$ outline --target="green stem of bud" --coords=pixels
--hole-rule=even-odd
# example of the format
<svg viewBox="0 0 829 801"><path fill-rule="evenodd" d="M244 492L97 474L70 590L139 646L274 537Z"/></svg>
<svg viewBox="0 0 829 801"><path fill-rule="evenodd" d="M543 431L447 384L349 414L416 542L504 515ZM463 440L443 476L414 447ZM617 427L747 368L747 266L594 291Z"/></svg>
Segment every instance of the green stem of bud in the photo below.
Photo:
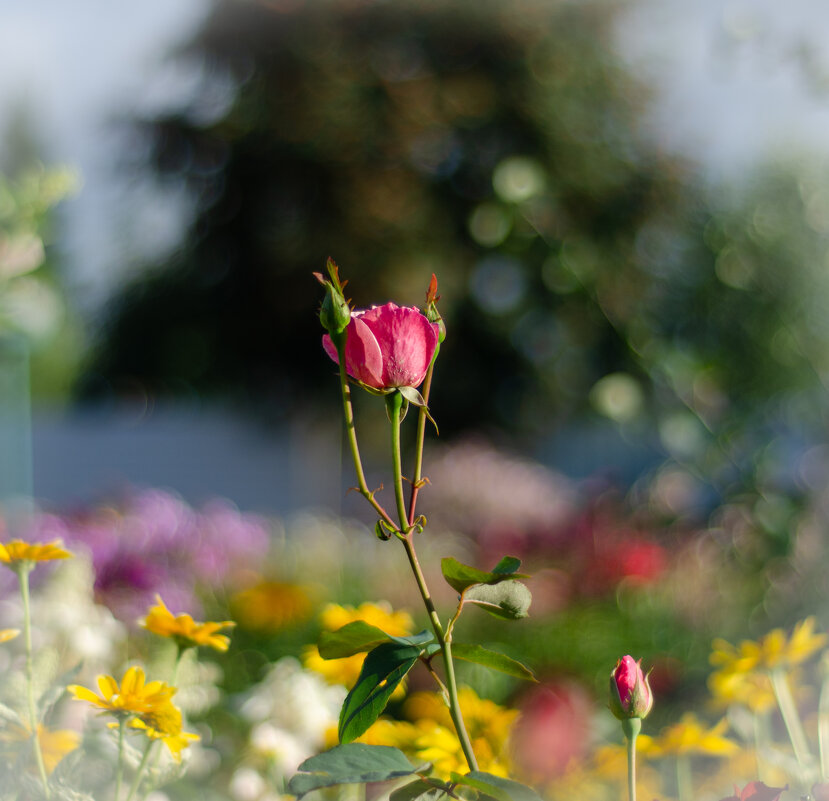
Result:
<svg viewBox="0 0 829 801"><path fill-rule="evenodd" d="M629 801L636 801L636 739L641 729L641 718L635 717L621 720L622 728L627 740L628 791Z"/></svg>

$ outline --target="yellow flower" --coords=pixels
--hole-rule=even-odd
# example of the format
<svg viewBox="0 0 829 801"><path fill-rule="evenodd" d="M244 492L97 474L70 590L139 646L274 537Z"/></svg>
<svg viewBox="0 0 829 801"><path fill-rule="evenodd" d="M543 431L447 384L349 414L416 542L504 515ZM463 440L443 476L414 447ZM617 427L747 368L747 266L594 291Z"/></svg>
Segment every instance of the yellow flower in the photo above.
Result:
<svg viewBox="0 0 829 801"><path fill-rule="evenodd" d="M80 745L81 737L77 732L70 730L52 730L38 723L37 732L39 744L47 774L51 774L59 762L69 753L73 751ZM30 751L31 731L26 725L12 724L0 734L0 741L12 744Z"/></svg>
<svg viewBox="0 0 829 801"><path fill-rule="evenodd" d="M378 745L390 745L401 749L417 762L431 762L438 778L449 779L452 772L467 773L468 766L446 706L439 693L420 692L412 695L404 704L404 713L415 722L383 720L374 723L359 740L364 743ZM459 700L473 750L476 755L480 770L504 777L508 777L511 766L506 753L507 739L519 712L508 710L488 700L479 698L470 688L463 687L459 692Z"/></svg>
<svg viewBox="0 0 829 801"><path fill-rule="evenodd" d="M764 713L776 707L776 699L770 678L766 673L729 672L724 670L710 674L708 681L708 685L714 699L719 706L728 706L732 704L741 704L756 713Z"/></svg>
<svg viewBox="0 0 829 801"><path fill-rule="evenodd" d="M145 682L145 673L141 668L133 666L126 671L120 685L112 676L100 675L97 680L101 695L97 695L93 691L79 685L70 685L67 689L79 700L84 700L120 718L146 714L163 705L168 703L177 689L160 681Z"/></svg>
<svg viewBox="0 0 829 801"><path fill-rule="evenodd" d="M235 622L231 621L197 623L189 614L181 614L174 616L165 605L160 595L156 595L156 605L150 609L142 624L147 630L159 635L175 639L186 646L195 645L208 646L220 651L227 651L230 641L228 637L217 633L223 629L235 626Z"/></svg>
<svg viewBox="0 0 829 801"><path fill-rule="evenodd" d="M471 739L486 738L496 749L504 745L518 716L518 711L505 708L488 699L482 699L470 687L461 687L458 692L459 704ZM404 708L406 715L411 719L431 719L448 728L453 726L448 708L439 693L418 692L412 695L406 702Z"/></svg>
<svg viewBox="0 0 829 801"><path fill-rule="evenodd" d="M306 590L298 584L268 581L262 581L254 586L241 591L234 595L231 601L231 610L241 626L251 630L273 633L293 623L304 621L311 615L311 600Z"/></svg>
<svg viewBox="0 0 829 801"><path fill-rule="evenodd" d="M414 624L410 615L405 612L394 612L389 604L381 603L377 604L365 603L357 608L332 604L327 605L322 611L320 618L323 630L335 631L350 623L361 620L393 636L406 636L410 634ZM330 684L353 687L360 673L366 654L357 654L339 659L326 660L321 657L316 646L308 646L303 655L303 662L305 667L319 674ZM402 681L392 694L392 698L398 699L405 695L405 685Z"/></svg>
<svg viewBox="0 0 829 801"><path fill-rule="evenodd" d="M357 608L335 604L328 604L322 611L319 619L324 630L335 631L349 623L361 620L382 630L387 634L394 636L406 636L410 634L414 624L410 615L403 611L393 611L389 603L382 602L378 603L363 603Z"/></svg>
<svg viewBox="0 0 829 801"><path fill-rule="evenodd" d="M182 750L192 742L200 739L199 735L182 731L182 716L180 710L169 701L156 706L149 712L131 720L129 724L130 727L139 730L152 740L161 740L168 748L175 761L180 763Z"/></svg>
<svg viewBox="0 0 829 801"><path fill-rule="evenodd" d="M505 708L487 699L481 699L470 687L461 687L458 693L459 703L473 749L478 760L480 770L507 777L511 767L507 754L507 742L519 711ZM451 770L466 772L466 762L455 732L448 709L439 693L420 692L412 695L404 704L404 711L407 717L415 721L420 733L414 744L416 759L435 762L437 773L447 779L453 762L455 766Z"/></svg>
<svg viewBox="0 0 829 801"><path fill-rule="evenodd" d="M17 637L20 633L20 629L4 629L0 631L0 644L11 640Z"/></svg>
<svg viewBox="0 0 829 801"><path fill-rule="evenodd" d="M710 662L723 673L747 673L759 670L770 670L795 666L805 661L826 644L827 635L814 633L815 619L812 615L796 625L790 638L779 628L771 631L758 641L743 640L737 647L721 639L714 640Z"/></svg>
<svg viewBox="0 0 829 801"><path fill-rule="evenodd" d="M651 741L644 741L642 751L644 755L656 758L668 756L689 755L731 756L739 750L738 745L722 736L728 728L727 719L722 719L714 726L707 730L693 713L686 713L677 724L670 725L664 729Z"/></svg>
<svg viewBox="0 0 829 801"><path fill-rule="evenodd" d="M4 544L0 542L0 561L13 568L22 563L29 562L37 562L68 558L73 555L63 548L59 540L44 544L34 543L28 543L21 540L13 540Z"/></svg>

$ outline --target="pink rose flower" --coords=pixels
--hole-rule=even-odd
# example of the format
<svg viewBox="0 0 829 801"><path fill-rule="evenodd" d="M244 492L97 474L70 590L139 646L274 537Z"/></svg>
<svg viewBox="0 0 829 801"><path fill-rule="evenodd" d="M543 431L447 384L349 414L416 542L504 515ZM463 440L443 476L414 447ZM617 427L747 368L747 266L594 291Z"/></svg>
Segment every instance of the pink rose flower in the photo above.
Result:
<svg viewBox="0 0 829 801"><path fill-rule="evenodd" d="M641 659L638 663L631 656L627 655L619 660L610 678L610 708L614 715L620 719L646 717L653 705L653 698L649 684L641 669Z"/></svg>
<svg viewBox="0 0 829 801"><path fill-rule="evenodd" d="M392 302L381 306L374 306L366 310L354 310L346 330L345 360L347 374L373 389L388 389L398 387L417 387L422 383L433 358L438 342L438 325L431 322L415 307L399 307ZM329 335L323 335L323 346L327 354L338 364L337 351Z"/></svg>

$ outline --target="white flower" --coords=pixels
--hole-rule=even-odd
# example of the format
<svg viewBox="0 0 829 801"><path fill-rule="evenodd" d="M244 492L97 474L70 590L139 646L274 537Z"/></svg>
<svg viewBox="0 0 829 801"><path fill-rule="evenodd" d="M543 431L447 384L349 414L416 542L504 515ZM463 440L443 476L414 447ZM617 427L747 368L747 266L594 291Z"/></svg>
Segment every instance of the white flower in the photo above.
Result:
<svg viewBox="0 0 829 801"><path fill-rule="evenodd" d="M266 786L265 781L261 775L253 769L248 767L243 767L236 770L231 779L229 786L229 790L233 798L237 801L256 801L265 790Z"/></svg>

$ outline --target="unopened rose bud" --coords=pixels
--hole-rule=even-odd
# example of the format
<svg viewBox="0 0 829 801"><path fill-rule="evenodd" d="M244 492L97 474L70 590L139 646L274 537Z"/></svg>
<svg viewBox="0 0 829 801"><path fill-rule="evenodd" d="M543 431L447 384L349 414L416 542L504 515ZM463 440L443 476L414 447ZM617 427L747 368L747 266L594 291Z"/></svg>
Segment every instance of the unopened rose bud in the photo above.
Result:
<svg viewBox="0 0 829 801"><path fill-rule="evenodd" d="M346 282L340 282L337 265L330 258L327 263L327 269L331 280L327 280L321 273L314 273L315 277L325 289L326 293L320 309L320 319L321 323L338 347L344 346L345 340L345 331L351 319L351 309L343 293L343 289Z"/></svg>
<svg viewBox="0 0 829 801"><path fill-rule="evenodd" d="M444 342L446 334L446 328L443 320L436 306L436 302L441 298L437 293L437 279L433 273L426 295L426 306L423 311L429 321L437 326L438 340L438 345Z"/></svg>
<svg viewBox="0 0 829 801"><path fill-rule="evenodd" d="M645 718L651 710L653 703L653 698L647 677L643 673L639 662L635 661L631 656L627 655L619 660L610 677L610 708L613 714L620 720L635 718Z"/></svg>

